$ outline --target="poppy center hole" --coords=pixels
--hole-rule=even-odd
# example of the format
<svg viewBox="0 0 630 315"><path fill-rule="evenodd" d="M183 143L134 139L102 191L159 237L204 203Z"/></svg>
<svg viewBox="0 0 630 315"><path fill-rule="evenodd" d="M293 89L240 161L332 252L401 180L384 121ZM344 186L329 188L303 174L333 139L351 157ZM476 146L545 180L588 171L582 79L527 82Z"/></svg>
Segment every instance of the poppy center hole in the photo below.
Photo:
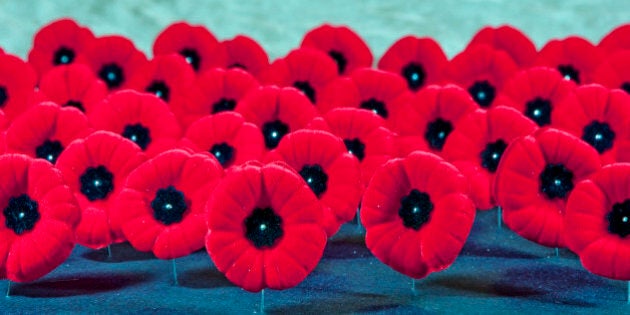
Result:
<svg viewBox="0 0 630 315"><path fill-rule="evenodd" d="M44 159L48 161L53 164L55 164L58 157L64 149L62 145L59 141L55 140L49 140L47 139L40 145L35 149L36 157L39 158Z"/></svg>
<svg viewBox="0 0 630 315"><path fill-rule="evenodd" d="M171 185L166 188L159 189L151 203L151 207L153 211L154 218L158 221L166 225L168 225L181 222L188 207L183 193Z"/></svg>
<svg viewBox="0 0 630 315"><path fill-rule="evenodd" d="M430 199L429 195L414 188L409 194L401 199L401 206L398 212L399 216L403 221L404 226L411 229L418 230L430 220L430 215L434 207L434 206Z"/></svg>
<svg viewBox="0 0 630 315"><path fill-rule="evenodd" d="M607 214L607 220L609 221L609 225L608 229L611 233L616 234L623 238L630 235L630 199L626 199L626 200L620 203L615 203L612 208L612 211Z"/></svg>
<svg viewBox="0 0 630 315"><path fill-rule="evenodd" d="M328 52L328 55L336 62L338 70L338 74L342 74L344 73L347 66L347 60L344 55L340 52L338 51L332 50Z"/></svg>
<svg viewBox="0 0 630 315"><path fill-rule="evenodd" d="M196 50L189 48L183 48L179 53L180 55L184 57L187 63L190 64L195 71L198 71L200 66L200 57Z"/></svg>
<svg viewBox="0 0 630 315"><path fill-rule="evenodd" d="M352 139L345 139L343 140L346 147L349 153L357 157L358 160L361 161L364 159L365 155L365 145L360 139L356 138Z"/></svg>
<svg viewBox="0 0 630 315"><path fill-rule="evenodd" d="M421 88L425 82L426 74L422 66L416 63L411 63L407 65L402 69L402 75L405 79L410 89L415 91Z"/></svg>
<svg viewBox="0 0 630 315"><path fill-rule="evenodd" d="M544 126L550 124L551 112L551 102L552 101L538 97L532 100L526 102L525 115L533 121L539 126Z"/></svg>
<svg viewBox="0 0 630 315"><path fill-rule="evenodd" d="M497 168L501 158L505 150L508 146L506 142L501 139L497 140L497 141L487 144L485 148L480 154L481 162L481 166L489 171L489 172L494 173Z"/></svg>
<svg viewBox="0 0 630 315"><path fill-rule="evenodd" d="M565 80L571 80L578 84L580 83L580 80L579 71L576 69L571 65L559 65L558 64L557 69L561 74Z"/></svg>
<svg viewBox="0 0 630 315"><path fill-rule="evenodd" d="M623 82L621 86L619 87L627 93L630 94L630 82Z"/></svg>
<svg viewBox="0 0 630 315"><path fill-rule="evenodd" d="M253 243L254 246L260 249L273 247L279 239L283 236L282 223L282 219L270 208L255 208L251 214L244 220L246 238Z"/></svg>
<svg viewBox="0 0 630 315"><path fill-rule="evenodd" d="M8 95L6 87L2 86L0 86L0 108L4 107L5 106L8 99Z"/></svg>
<svg viewBox="0 0 630 315"><path fill-rule="evenodd" d="M320 165L314 164L316 165L306 165L298 172L318 198L326 191L327 187L328 176L324 171Z"/></svg>
<svg viewBox="0 0 630 315"><path fill-rule="evenodd" d="M614 132L607 123L603 122L593 121L588 125L584 127L582 139L593 147L601 154L606 151L612 148L615 137L615 133Z"/></svg>
<svg viewBox="0 0 630 315"><path fill-rule="evenodd" d="M63 107L73 107L78 109L83 112L85 112L85 108L83 106L81 102L73 100L70 100L63 104Z"/></svg>
<svg viewBox="0 0 630 315"><path fill-rule="evenodd" d="M477 81L472 84L468 89L469 93L477 104L481 107L489 107L492 103L495 98L496 94L496 90L494 86L487 80Z"/></svg>
<svg viewBox="0 0 630 315"><path fill-rule="evenodd" d="M124 77L122 68L116 64L110 63L111 64L106 64L102 66L98 73L99 78L103 80L107 85L109 89L113 89L121 86L125 78Z"/></svg>
<svg viewBox="0 0 630 315"><path fill-rule="evenodd" d="M138 145L142 150L146 150L146 149L151 142L150 132L149 129L138 123L139 124L134 124L126 125L123 131L122 136L130 140Z"/></svg>
<svg viewBox="0 0 630 315"><path fill-rule="evenodd" d="M236 101L232 99L231 99L222 98L216 102L212 105L212 113L214 114L219 112L228 111L233 111L236 106Z"/></svg>
<svg viewBox="0 0 630 315"><path fill-rule="evenodd" d="M573 180L573 173L561 164L547 164L546 166L539 176L540 182L540 189L549 199L560 198L566 198L574 187Z"/></svg>
<svg viewBox="0 0 630 315"><path fill-rule="evenodd" d="M453 125L448 121L444 120L438 117L437 119L427 124L427 128L424 136L426 141L432 149L437 150L442 150L448 136L453 130Z"/></svg>
<svg viewBox="0 0 630 315"><path fill-rule="evenodd" d="M265 142L265 144L268 149L272 149L276 148L280 141L289 131L289 127L281 121L277 120L276 121L268 122L264 124L262 130Z"/></svg>
<svg viewBox="0 0 630 315"><path fill-rule="evenodd" d="M150 84L150 85L146 87L145 91L153 94L160 98L166 102L169 102L170 98L170 90L169 88L164 81L158 80L154 81Z"/></svg>
<svg viewBox="0 0 630 315"><path fill-rule="evenodd" d="M224 142L215 144L214 144L209 151L218 161L224 168L232 161L234 153L234 148L228 144Z"/></svg>
<svg viewBox="0 0 630 315"><path fill-rule="evenodd" d="M60 46L55 52L53 56L53 64L56 65L61 65L68 64L72 63L75 57L75 55L74 51L64 46Z"/></svg>
<svg viewBox="0 0 630 315"><path fill-rule="evenodd" d="M365 101L364 101L360 104L360 108L369 110L380 116L384 118L388 118L388 111L387 111L385 103L381 101L374 98L371 98Z"/></svg>
<svg viewBox="0 0 630 315"><path fill-rule="evenodd" d="M316 102L316 92L310 83L306 81L297 81L292 85L296 88L301 91L304 95L308 97L311 102L311 103L315 104Z"/></svg>
<svg viewBox="0 0 630 315"><path fill-rule="evenodd" d="M105 166L101 165L96 167L88 167L80 177L80 192L90 201L106 199L108 195L114 190L113 175Z"/></svg>
<svg viewBox="0 0 630 315"><path fill-rule="evenodd" d="M5 218L5 226L13 230L15 234L20 235L33 229L35 225L40 218L40 215L38 209L38 203L25 194L15 197L11 197L7 206L3 211Z"/></svg>

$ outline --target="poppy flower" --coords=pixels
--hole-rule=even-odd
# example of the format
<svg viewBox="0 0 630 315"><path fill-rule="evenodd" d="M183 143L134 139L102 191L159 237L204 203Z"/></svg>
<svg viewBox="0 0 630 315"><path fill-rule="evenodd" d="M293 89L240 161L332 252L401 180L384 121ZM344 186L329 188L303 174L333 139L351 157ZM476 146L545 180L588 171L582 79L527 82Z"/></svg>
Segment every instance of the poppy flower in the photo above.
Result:
<svg viewBox="0 0 630 315"><path fill-rule="evenodd" d="M626 281L630 280L630 270L628 260L630 249L627 237L630 233L630 227L628 221L630 214L630 182L630 164L621 163L605 166L591 177L578 183L568 199L564 223L566 227L566 238L568 247L578 255L583 266L592 273L609 278Z"/></svg>
<svg viewBox="0 0 630 315"><path fill-rule="evenodd" d="M410 277L418 279L425 277L430 273L443 270L452 264L461 250L471 230L475 215L475 208L467 193L468 185L465 177L453 166L435 155L425 152L415 152L403 159L395 158L376 171L366 190L361 205L361 220L366 230L366 246L379 260L393 269Z"/></svg>
<svg viewBox="0 0 630 315"><path fill-rule="evenodd" d="M322 203L324 214L324 227L329 237L335 234L341 225L351 220L354 216L358 207L362 192L359 163L348 151L342 139L328 132L317 130L298 130L285 136L276 149L271 152L267 159L274 160L282 160L298 172Z"/></svg>
<svg viewBox="0 0 630 315"><path fill-rule="evenodd" d="M468 93L462 88L456 85L450 84L444 86L432 85L425 88L405 99L395 101L399 110L397 116L392 118L392 129L399 134L399 141L400 156L404 156L416 150L429 151L439 155L452 131L457 128L458 122L469 113L477 109L477 105Z"/></svg>
<svg viewBox="0 0 630 315"><path fill-rule="evenodd" d="M417 37L412 35L408 35L399 39L390 46L378 62L378 69L393 72L403 77L407 83L408 90L416 91L431 84L437 84L442 83L446 78L445 70L448 64L447 57L441 47L433 38L427 37Z"/></svg>
<svg viewBox="0 0 630 315"><path fill-rule="evenodd" d="M553 112L557 104L573 90L576 86L572 80L565 80L559 72L552 68L544 67L534 67L519 72L506 83L497 102L509 106L513 107L535 122L540 127L555 123L552 118L557 117Z"/></svg>
<svg viewBox="0 0 630 315"><path fill-rule="evenodd" d="M206 237L206 249L218 270L222 272L233 283L250 292L256 292L266 288L280 290L292 287L301 282L315 267L321 258L327 241L326 233L322 227L322 211L320 203L314 194L298 174L283 163L276 162L270 164L248 163L229 172L212 193L207 204L208 218L208 233Z"/></svg>
<svg viewBox="0 0 630 315"><path fill-rule="evenodd" d="M357 33L347 26L337 26L329 24L323 24L306 32L302 40L301 47L317 49L325 53L337 63L337 71L339 75L345 75L350 73L355 69L363 67L372 67L373 57L371 51L365 42Z"/></svg>
<svg viewBox="0 0 630 315"><path fill-rule="evenodd" d="M307 48L301 48L292 51L286 56L273 62L262 75L261 82L267 84L273 84L285 87L290 86L295 88L302 92L310 100L312 104L319 104L322 90L328 83L337 77L337 69L333 60L324 53L318 50Z"/></svg>
<svg viewBox="0 0 630 315"><path fill-rule="evenodd" d="M282 88L275 86L263 86L246 94L237 105L235 111L241 114L245 120L254 124L259 128L263 136L266 149L270 150L275 148L283 137L290 132L306 127L317 115L317 111L304 94L293 88Z"/></svg>
<svg viewBox="0 0 630 315"><path fill-rule="evenodd" d="M62 173L65 181L73 193L82 212L81 219L77 227L75 238L79 244L95 249L103 248L111 244L125 241L121 230L113 228L110 222L111 210L119 193L122 189L128 175L132 171L146 159L140 148L130 141L116 134L105 131L98 131L84 138L73 141L62 153L58 158L56 166Z"/></svg>
<svg viewBox="0 0 630 315"><path fill-rule="evenodd" d="M134 248L140 251L151 251L160 259L173 259L188 255L204 247L204 239L207 232L205 204L212 190L223 174L221 167L213 158L205 154L191 154L181 150L172 150L163 153L143 163L130 173L111 213L112 225L120 225L126 238Z"/></svg>
<svg viewBox="0 0 630 315"><path fill-rule="evenodd" d="M55 66L77 63L87 63L84 54L87 48L95 38L91 30L76 23L73 19L67 18L61 18L50 23L38 30L33 39L33 45L28 54L28 63L32 65L40 77Z"/></svg>
<svg viewBox="0 0 630 315"><path fill-rule="evenodd" d="M484 44L492 46L493 48L507 52L510 56L518 65L522 69L530 67L537 55L536 47L530 38L520 30L513 26L509 25L502 25L497 27L487 26L483 27L476 33L468 44L466 48L480 44Z"/></svg>
<svg viewBox="0 0 630 315"><path fill-rule="evenodd" d="M619 88L630 94L630 50L621 50L607 56L593 72L593 82L596 83L601 84L609 88Z"/></svg>
<svg viewBox="0 0 630 315"><path fill-rule="evenodd" d="M137 49L131 40L121 36L113 35L96 38L86 49L85 53L88 63L96 75L107 85L110 92L122 89L129 88L129 82L131 77L138 72L145 68L148 61L144 53Z"/></svg>
<svg viewBox="0 0 630 315"><path fill-rule="evenodd" d="M625 50L630 49L630 23L625 23L627 24L622 24L616 27L603 37L597 46L604 52L608 54L611 54L621 50Z"/></svg>
<svg viewBox="0 0 630 315"><path fill-rule="evenodd" d="M237 68L246 71L254 76L254 77L259 78L269 65L269 58L266 51L264 49L257 41L248 36L239 34L233 38L224 40L219 43L218 47L214 50L213 54L216 55L215 59L225 59L224 64L220 66L229 69Z"/></svg>
<svg viewBox="0 0 630 315"><path fill-rule="evenodd" d="M153 44L153 55L156 56L174 54L180 54L195 72L200 73L206 70L223 64L225 60L215 60L212 55L214 50L217 49L219 43L216 37L204 25L194 25L183 21L179 21L171 24L161 31L156 38Z"/></svg>
<svg viewBox="0 0 630 315"><path fill-rule="evenodd" d="M25 114L18 117L11 125L7 131L6 138L8 149L11 152L23 153L32 157L44 159L53 164L55 164L60 154L70 143L76 139L83 138L92 132L85 115L75 108L67 107L60 107L56 104L51 102L44 102L30 108Z"/></svg>
<svg viewBox="0 0 630 315"><path fill-rule="evenodd" d="M593 72L599 65L603 61L604 55L602 51L584 38L575 36L571 36L564 39L557 39L549 41L541 48L535 61L534 65L551 67L557 70L565 79L574 81L577 84L583 84L593 82L592 76Z"/></svg>
<svg viewBox="0 0 630 315"><path fill-rule="evenodd" d="M536 130L536 124L516 110L505 106L497 106L487 110L479 109L466 115L457 122L457 126L449 136L444 145L442 153L445 159L454 165L468 178L470 186L470 195L478 209L483 210L490 209L497 206L493 188L495 173L504 151L516 138L528 135Z"/></svg>
<svg viewBox="0 0 630 315"><path fill-rule="evenodd" d="M114 132L130 140L150 156L154 156L161 152L173 148L181 136L182 131L174 115L163 101L156 96L146 93L142 93L131 90L123 90L111 94L94 108L88 118L94 129Z"/></svg>
<svg viewBox="0 0 630 315"><path fill-rule="evenodd" d="M477 104L484 109L500 103L496 101L496 97L503 88L504 83L518 71L518 66L506 51L496 49L491 46L483 44L478 44L470 47L457 55L452 59L447 68L447 72L452 82L457 84L467 90Z"/></svg>
<svg viewBox="0 0 630 315"><path fill-rule="evenodd" d="M16 56L8 54L0 54L0 108L5 114L7 119L11 121L20 114L26 110L29 105L28 100L37 82L37 77L35 72L31 66Z"/></svg>
<svg viewBox="0 0 630 315"><path fill-rule="evenodd" d="M234 165L240 165L251 160L260 160L265 151L265 147L262 133L258 127L252 123L248 122L239 114L235 112L229 111L206 116L196 121L187 129L186 134L180 142L180 147L188 148L196 152L208 152L212 154L224 168L228 168Z"/></svg>
<svg viewBox="0 0 630 315"><path fill-rule="evenodd" d="M61 173L48 162L18 154L0 155L0 180L2 187L0 194L0 206L2 210L0 230L0 278L7 278L12 281L25 282L36 280L53 270L69 257L74 246L74 230L80 218L79 207L69 187L64 183Z"/></svg>
<svg viewBox="0 0 630 315"><path fill-rule="evenodd" d="M516 233L529 240L545 246L554 247L565 247L565 229L563 221L566 209L566 201L574 187L578 182L590 176L602 167L596 150L584 141L566 132L551 128L543 128L531 135L516 139L504 152L496 172L495 185L496 200L503 210L503 221Z"/></svg>

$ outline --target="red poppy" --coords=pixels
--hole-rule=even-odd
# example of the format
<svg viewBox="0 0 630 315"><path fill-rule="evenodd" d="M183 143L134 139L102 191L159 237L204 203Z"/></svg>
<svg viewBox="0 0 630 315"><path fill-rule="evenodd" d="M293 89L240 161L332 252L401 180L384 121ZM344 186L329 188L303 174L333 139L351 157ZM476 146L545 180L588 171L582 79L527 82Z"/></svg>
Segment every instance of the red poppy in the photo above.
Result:
<svg viewBox="0 0 630 315"><path fill-rule="evenodd" d="M264 139L265 147L269 150L274 149L283 137L290 132L306 127L317 115L317 111L304 94L293 88L282 88L275 86L263 86L248 93L237 105L235 111L241 114L246 120L255 124L260 130Z"/></svg>
<svg viewBox="0 0 630 315"><path fill-rule="evenodd" d="M456 85L449 84L444 86L431 85L415 94L410 94L408 98L396 100L398 113L391 121L392 130L399 134L399 143L400 155L404 156L416 150L429 151L439 155L450 134L456 127L461 119L478 107L467 91Z"/></svg>
<svg viewBox="0 0 630 315"><path fill-rule="evenodd" d="M113 243L123 242L124 238L121 230L112 228L110 221L111 209L116 198L122 189L128 174L132 171L146 159L140 148L130 141L116 134L105 131L98 131L83 139L78 139L72 142L62 153L58 158L56 166L62 173L65 181L72 191L82 211L81 220L76 230L76 241L80 244L95 249L103 248Z"/></svg>
<svg viewBox="0 0 630 315"><path fill-rule="evenodd" d="M492 46L493 48L507 52L510 56L518 65L521 69L530 67L537 55L536 47L530 38L520 30L513 26L509 25L502 25L497 27L487 26L482 28L476 33L468 44L466 48L480 44L486 44Z"/></svg>
<svg viewBox="0 0 630 315"><path fill-rule="evenodd" d="M613 29L600 40L598 46L602 51L609 54L617 52L617 51L630 49L630 23L625 23L627 24L622 24Z"/></svg>
<svg viewBox="0 0 630 315"><path fill-rule="evenodd" d="M248 291L255 292L268 288L279 290L293 287L302 281L315 267L321 258L326 244L326 233L321 226L322 218L322 211L320 203L305 182L287 165L276 162L271 164L249 163L230 172L217 186L210 197L207 204L209 230L206 239L206 248L215 265L230 281Z"/></svg>
<svg viewBox="0 0 630 315"><path fill-rule="evenodd" d="M30 108L25 114L18 117L11 125L7 131L6 140L9 151L26 154L32 157L44 159L55 165L57 159L61 153L70 143L76 139L83 138L91 132L86 116L77 109L68 107L61 108L57 104L49 102L44 102Z"/></svg>
<svg viewBox="0 0 630 315"><path fill-rule="evenodd" d="M371 67L373 62L373 57L369 48L363 39L354 31L346 26L336 26L329 24L323 24L306 32L302 40L301 47L317 49L325 53L336 62L338 74L343 75L351 73L354 69L364 67Z"/></svg>
<svg viewBox="0 0 630 315"><path fill-rule="evenodd" d="M140 165L130 174L111 212L112 224L121 227L126 238L134 248L140 251L152 251L158 259L173 259L188 255L204 247L204 239L207 232L205 204L210 194L223 174L221 167L213 158L205 154L191 154L181 150L172 150L163 153Z"/></svg>
<svg viewBox="0 0 630 315"><path fill-rule="evenodd" d="M0 229L0 278L7 278L12 281L25 282L36 280L53 270L69 257L74 246L74 230L80 218L80 212L76 201L70 189L64 182L60 172L47 162L18 154L0 155L0 180L3 184L0 194L0 204L2 210Z"/></svg>
<svg viewBox="0 0 630 315"><path fill-rule="evenodd" d="M224 64L224 59L216 60L213 56L213 52L218 46L218 41L214 35L204 25L194 25L183 21L179 21L171 24L161 31L156 38L153 44L153 52L154 56L167 55L175 53L183 57L187 63L191 66L194 71L200 73L206 70Z"/></svg>
<svg viewBox="0 0 630 315"><path fill-rule="evenodd" d="M569 248L580 256L581 263L586 269L595 274L609 278L626 281L630 280L630 244L627 237L630 233L629 217L630 213L630 181L630 165L625 163L607 165L591 177L578 183L568 199L564 224L566 228L566 240Z"/></svg>
<svg viewBox="0 0 630 315"><path fill-rule="evenodd" d="M557 104L573 90L577 86L570 80L565 80L559 72L552 68L544 67L534 67L519 72L508 81L497 101L501 104L507 105L515 108L540 126L545 126L554 123L553 118L556 117L553 112Z"/></svg>
<svg viewBox="0 0 630 315"><path fill-rule="evenodd" d="M329 237L335 234L341 225L351 220L354 216L358 207L362 192L359 163L348 151L342 139L328 132L317 130L299 130L284 137L276 149L270 153L269 160L282 160L298 172L322 203L324 214L324 227Z"/></svg>
<svg viewBox="0 0 630 315"><path fill-rule="evenodd" d="M565 229L563 221L567 199L575 184L596 172L601 166L597 151L585 142L570 134L553 128L543 128L531 135L516 139L505 151L496 172L495 193L497 201L503 210L503 220L514 232L527 239L542 245L552 247L565 247Z"/></svg>
<svg viewBox="0 0 630 315"><path fill-rule="evenodd" d="M207 116L202 118L191 124L180 144L181 147L192 149L195 152L209 152L215 157L224 168L228 168L234 165L240 165L251 160L260 160L265 150L263 137L260 129L250 122L246 122L242 116L235 112L230 111Z"/></svg>
<svg viewBox="0 0 630 315"><path fill-rule="evenodd" d="M564 39L557 39L549 41L539 52L537 58L534 63L535 65L552 67L558 71L565 79L574 81L577 84L581 84L593 82L592 75L594 71L603 60L604 56L603 52L597 47L585 39L577 36L571 36Z"/></svg>
<svg viewBox="0 0 630 315"><path fill-rule="evenodd" d="M264 49L260 44L250 37L245 35L238 35L233 38L224 40L220 42L218 47L214 52L218 59L224 58L225 62L222 66L228 69L237 68L248 72L258 79L260 76L269 65L269 58L266 51Z"/></svg>
<svg viewBox="0 0 630 315"><path fill-rule="evenodd" d="M444 145L442 153L446 160L452 163L468 178L470 186L470 196L479 210L491 209L497 205L493 187L495 174L503 152L515 138L524 136L534 132L537 127L535 123L530 120L519 112L512 108L503 106L497 106L487 110L480 109L468 114L457 122L457 126L449 136Z"/></svg>
<svg viewBox="0 0 630 315"><path fill-rule="evenodd" d="M389 71L400 75L406 80L408 88L413 91L416 91L431 84L438 84L443 82L446 78L445 70L448 64L447 57L441 47L433 38L427 37L417 37L412 35L408 35L399 39L390 46L378 62L378 68L382 70Z"/></svg>
<svg viewBox="0 0 630 315"><path fill-rule="evenodd" d="M619 88L630 94L630 50L621 50L607 56L593 72L593 82L601 84L609 88Z"/></svg>
<svg viewBox="0 0 630 315"><path fill-rule="evenodd" d="M33 66L37 73L41 76L55 66L76 63L86 63L84 52L94 39L94 35L90 29L79 25L73 20L69 18L63 18L54 21L44 26L34 35L32 47L28 54L28 62Z"/></svg>
<svg viewBox="0 0 630 315"><path fill-rule="evenodd" d="M96 75L105 82L108 87L109 91L115 91L121 89L129 88L129 82L131 77L146 67L148 61L144 53L137 49L131 40L121 36L113 35L96 38L86 49L85 53L88 63Z"/></svg>
<svg viewBox="0 0 630 315"><path fill-rule="evenodd" d="M36 74L32 67L17 57L9 54L0 54L0 107L4 112L8 120L11 121L20 114L26 110L29 104L28 99L34 89L37 82Z"/></svg>
<svg viewBox="0 0 630 315"><path fill-rule="evenodd" d="M377 171L365 192L361 208L361 220L366 230L366 246L381 261L395 270L412 278L422 278L433 272L444 270L453 263L461 250L471 230L475 215L475 208L467 193L468 185L465 177L453 166L435 155L425 152L416 152L403 159L393 159Z"/></svg>
<svg viewBox="0 0 630 315"><path fill-rule="evenodd" d="M518 66L508 53L502 50L495 49L491 46L483 44L478 44L470 47L459 54L452 59L447 69L448 75L453 82L466 89L480 107L487 108L500 103L496 101L496 97L503 88L504 83L518 71Z"/></svg>
<svg viewBox="0 0 630 315"><path fill-rule="evenodd" d="M181 136L182 131L175 117L166 104L154 95L128 90L123 90L110 94L107 98L97 105L88 117L90 122L95 129L111 131L121 135L133 142L150 156L154 156L166 150L173 148Z"/></svg>
<svg viewBox="0 0 630 315"><path fill-rule="evenodd" d="M330 82L337 77L337 69L333 60L324 53L318 50L307 48L301 48L292 51L286 56L273 62L262 75L261 82L268 84L275 84L283 87L290 86L299 90L308 97L312 104L320 104L322 89Z"/></svg>

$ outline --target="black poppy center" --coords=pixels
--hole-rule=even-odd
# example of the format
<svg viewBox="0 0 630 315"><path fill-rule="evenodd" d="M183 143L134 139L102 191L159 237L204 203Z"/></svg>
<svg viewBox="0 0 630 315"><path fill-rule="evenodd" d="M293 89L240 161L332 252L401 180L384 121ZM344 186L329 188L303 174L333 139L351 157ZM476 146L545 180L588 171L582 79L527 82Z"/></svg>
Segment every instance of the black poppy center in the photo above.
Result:
<svg viewBox="0 0 630 315"><path fill-rule="evenodd" d="M630 82L623 82L620 88L626 92L626 93L630 94Z"/></svg>
<svg viewBox="0 0 630 315"><path fill-rule="evenodd" d="M410 89L415 91L422 87L425 81L426 74L422 66L416 63L411 63L407 65L402 69L402 75L405 79Z"/></svg>
<svg viewBox="0 0 630 315"><path fill-rule="evenodd" d="M106 199L110 192L114 190L113 174L104 166L101 165L97 167L88 167L80 177L80 192L90 201Z"/></svg>
<svg viewBox="0 0 630 315"><path fill-rule="evenodd" d="M612 211L607 214L607 218L609 222L609 226L608 229L611 233L616 234L622 237L625 237L630 234L630 198L621 203L615 203L613 206Z"/></svg>
<svg viewBox="0 0 630 315"><path fill-rule="evenodd" d="M64 149L62 145L59 141L55 140L45 140L42 144L37 147L35 151L36 153L36 157L49 161L50 163L55 164L58 157Z"/></svg>
<svg viewBox="0 0 630 315"><path fill-rule="evenodd" d="M316 165L306 165L298 172L318 198L326 191L327 187L328 175L324 171L320 165L314 164Z"/></svg>
<svg viewBox="0 0 630 315"><path fill-rule="evenodd" d="M81 102L73 100L70 100L63 104L64 107L74 107L78 109L83 112L85 112L85 108L83 106Z"/></svg>
<svg viewBox="0 0 630 315"><path fill-rule="evenodd" d="M283 136L289 132L289 127L281 121L277 120L276 121L268 122L264 124L262 130L265 142L266 147L269 149L274 149L279 143Z"/></svg>
<svg viewBox="0 0 630 315"><path fill-rule="evenodd" d="M62 46L60 48L56 50L53 56L53 64L56 65L61 65L68 64L72 63L75 57L75 55L74 51L66 47Z"/></svg>
<svg viewBox="0 0 630 315"><path fill-rule="evenodd" d="M507 147L507 143L500 139L496 141L487 144L484 150L480 153L481 161L481 166L488 170L489 172L494 173L497 168L503 153Z"/></svg>
<svg viewBox="0 0 630 315"><path fill-rule="evenodd" d="M15 197L11 197L7 206L4 210L3 213L5 217L5 225L19 235L25 232L32 230L37 222L41 218L38 209L38 203L25 194Z"/></svg>
<svg viewBox="0 0 630 315"><path fill-rule="evenodd" d="M596 149L600 154L612 148L615 137L615 133L606 122L593 121L589 125L585 126L583 132L582 139Z"/></svg>
<svg viewBox="0 0 630 315"><path fill-rule="evenodd" d="M155 198L152 200L151 205L153 212L154 218L158 221L166 225L181 222L188 207L183 193L172 186L160 189L156 192Z"/></svg>
<svg viewBox="0 0 630 315"><path fill-rule="evenodd" d="M538 97L532 100L526 102L525 115L533 121L539 126L544 126L550 124L551 114L551 102L552 101Z"/></svg>
<svg viewBox="0 0 630 315"><path fill-rule="evenodd" d="M292 85L296 88L309 98L309 99L314 105L316 102L316 92L310 83L306 81L297 81Z"/></svg>
<svg viewBox="0 0 630 315"><path fill-rule="evenodd" d="M190 64L195 71L198 71L200 66L200 57L196 50L188 48L184 48L186 49L183 49L179 52L181 56L183 56L188 64Z"/></svg>
<svg viewBox="0 0 630 315"><path fill-rule="evenodd" d="M468 92L479 106L486 107L490 106L495 98L496 94L496 90L494 86L486 80L481 81L476 81L473 85L468 88Z"/></svg>
<svg viewBox="0 0 630 315"><path fill-rule="evenodd" d="M564 78L566 80L571 80L579 84L580 80L579 71L576 69L571 65L560 65L556 68L561 74Z"/></svg>
<svg viewBox="0 0 630 315"><path fill-rule="evenodd" d="M8 95L6 87L2 86L0 86L0 108L4 107L5 106L8 99Z"/></svg>
<svg viewBox="0 0 630 315"><path fill-rule="evenodd" d="M349 153L357 157L359 161L363 160L365 156L365 145L360 139L356 138L352 139L344 139L344 143Z"/></svg>
<svg viewBox="0 0 630 315"><path fill-rule="evenodd" d="M399 216L403 221L404 226L411 229L418 230L430 220L430 215L434 207L434 206L430 199L429 195L414 188L409 194L401 199L401 206L398 212Z"/></svg>
<svg viewBox="0 0 630 315"><path fill-rule="evenodd" d="M122 136L130 140L138 145L142 150L146 150L151 141L150 133L149 129L138 123L139 124L134 124L126 125L123 131Z"/></svg>
<svg viewBox="0 0 630 315"><path fill-rule="evenodd" d="M453 128L452 124L448 121L444 120L438 117L437 119L427 124L427 128L424 136L426 141L432 149L437 150L442 150L443 147L449 134L452 132Z"/></svg>
<svg viewBox="0 0 630 315"><path fill-rule="evenodd" d="M562 164L547 164L546 166L539 176L540 182L540 189L549 199L560 198L566 198L574 187L573 180L573 173Z"/></svg>
<svg viewBox="0 0 630 315"><path fill-rule="evenodd" d="M145 91L153 94L165 101L165 102L169 102L170 96L170 90L166 83L165 82L160 80L156 80L156 81L151 82L151 84L146 87Z"/></svg>
<svg viewBox="0 0 630 315"><path fill-rule="evenodd" d="M328 52L328 55L336 62L338 70L338 74L343 74L345 71L347 64L347 60L344 55L340 52L333 50L332 50Z"/></svg>
<svg viewBox="0 0 630 315"><path fill-rule="evenodd" d="M365 101L364 101L360 104L360 108L367 109L384 118L388 118L388 111L387 111L385 103L374 98L371 98Z"/></svg>
<svg viewBox="0 0 630 315"><path fill-rule="evenodd" d="M257 208L244 220L246 238L252 242L255 247L259 248L266 248L273 247L279 238L283 237L282 220L278 215L277 216L271 208Z"/></svg>
<svg viewBox="0 0 630 315"><path fill-rule="evenodd" d="M216 102L212 105L212 114L225 111L233 111L236 106L236 101L232 99L221 98L221 99Z"/></svg>
<svg viewBox="0 0 630 315"><path fill-rule="evenodd" d="M103 65L98 73L99 78L103 80L107 85L109 89L117 88L122 85L123 81L125 80L122 68L116 64L112 63Z"/></svg>
<svg viewBox="0 0 630 315"><path fill-rule="evenodd" d="M224 142L222 143L214 144L209 151L209 152L215 156L215 157L224 168L228 163L232 161L234 153L234 148L228 144Z"/></svg>

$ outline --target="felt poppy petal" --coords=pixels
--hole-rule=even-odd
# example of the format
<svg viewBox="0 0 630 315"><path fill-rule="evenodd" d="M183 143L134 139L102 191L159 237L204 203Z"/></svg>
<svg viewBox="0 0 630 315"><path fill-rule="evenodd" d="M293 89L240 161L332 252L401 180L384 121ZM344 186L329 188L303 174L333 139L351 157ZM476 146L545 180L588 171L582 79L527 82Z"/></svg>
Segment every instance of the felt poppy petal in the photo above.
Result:
<svg viewBox="0 0 630 315"><path fill-rule="evenodd" d="M483 44L487 44L492 46L497 49L503 50L509 53L514 60L521 68L525 68L531 65L536 57L537 52L534 44L530 38L521 31L513 26L509 25L500 25L502 26L495 27L487 26L479 30L473 37L467 46L469 47L474 45Z"/></svg>
<svg viewBox="0 0 630 315"><path fill-rule="evenodd" d="M186 220L188 224L184 224L174 225L167 228L155 239L155 243L152 249L157 258L162 259L171 259L185 256L204 247L204 239L207 229L203 215L197 215L199 216L187 218Z"/></svg>
<svg viewBox="0 0 630 315"><path fill-rule="evenodd" d="M256 249L253 248L249 248L235 261L225 273L225 276L232 282L238 285L247 291L254 292L258 292L265 288L264 277L264 254L262 255L258 254Z"/></svg>
<svg viewBox="0 0 630 315"><path fill-rule="evenodd" d="M233 38L224 40L220 43L220 49L215 49L215 54L221 49L224 49L226 58L225 64L228 69L232 68L233 69L237 68L242 69L250 73L255 77L259 78L263 72L269 65L269 57L267 53L261 45L251 37L244 35L238 35Z"/></svg>
<svg viewBox="0 0 630 315"><path fill-rule="evenodd" d="M570 197L567 203L567 212L565 218L567 245L573 251L579 254L587 247L602 237L602 232L606 230L605 219L608 209L608 205L607 198L603 191L593 182L589 180L585 180L577 185Z"/></svg>
<svg viewBox="0 0 630 315"><path fill-rule="evenodd" d="M249 241L242 237L243 232L227 232L219 230L215 230L211 229L206 236L205 245L208 252L218 270L224 273L232 266L237 259L251 247L251 243Z"/></svg>
<svg viewBox="0 0 630 315"><path fill-rule="evenodd" d="M178 21L169 25L159 33L153 44L153 52L156 56L176 53L182 56L195 72L201 72L214 66L222 65L224 60L214 60L213 51L218 47L218 41L212 32L202 25L194 25L182 21Z"/></svg>

